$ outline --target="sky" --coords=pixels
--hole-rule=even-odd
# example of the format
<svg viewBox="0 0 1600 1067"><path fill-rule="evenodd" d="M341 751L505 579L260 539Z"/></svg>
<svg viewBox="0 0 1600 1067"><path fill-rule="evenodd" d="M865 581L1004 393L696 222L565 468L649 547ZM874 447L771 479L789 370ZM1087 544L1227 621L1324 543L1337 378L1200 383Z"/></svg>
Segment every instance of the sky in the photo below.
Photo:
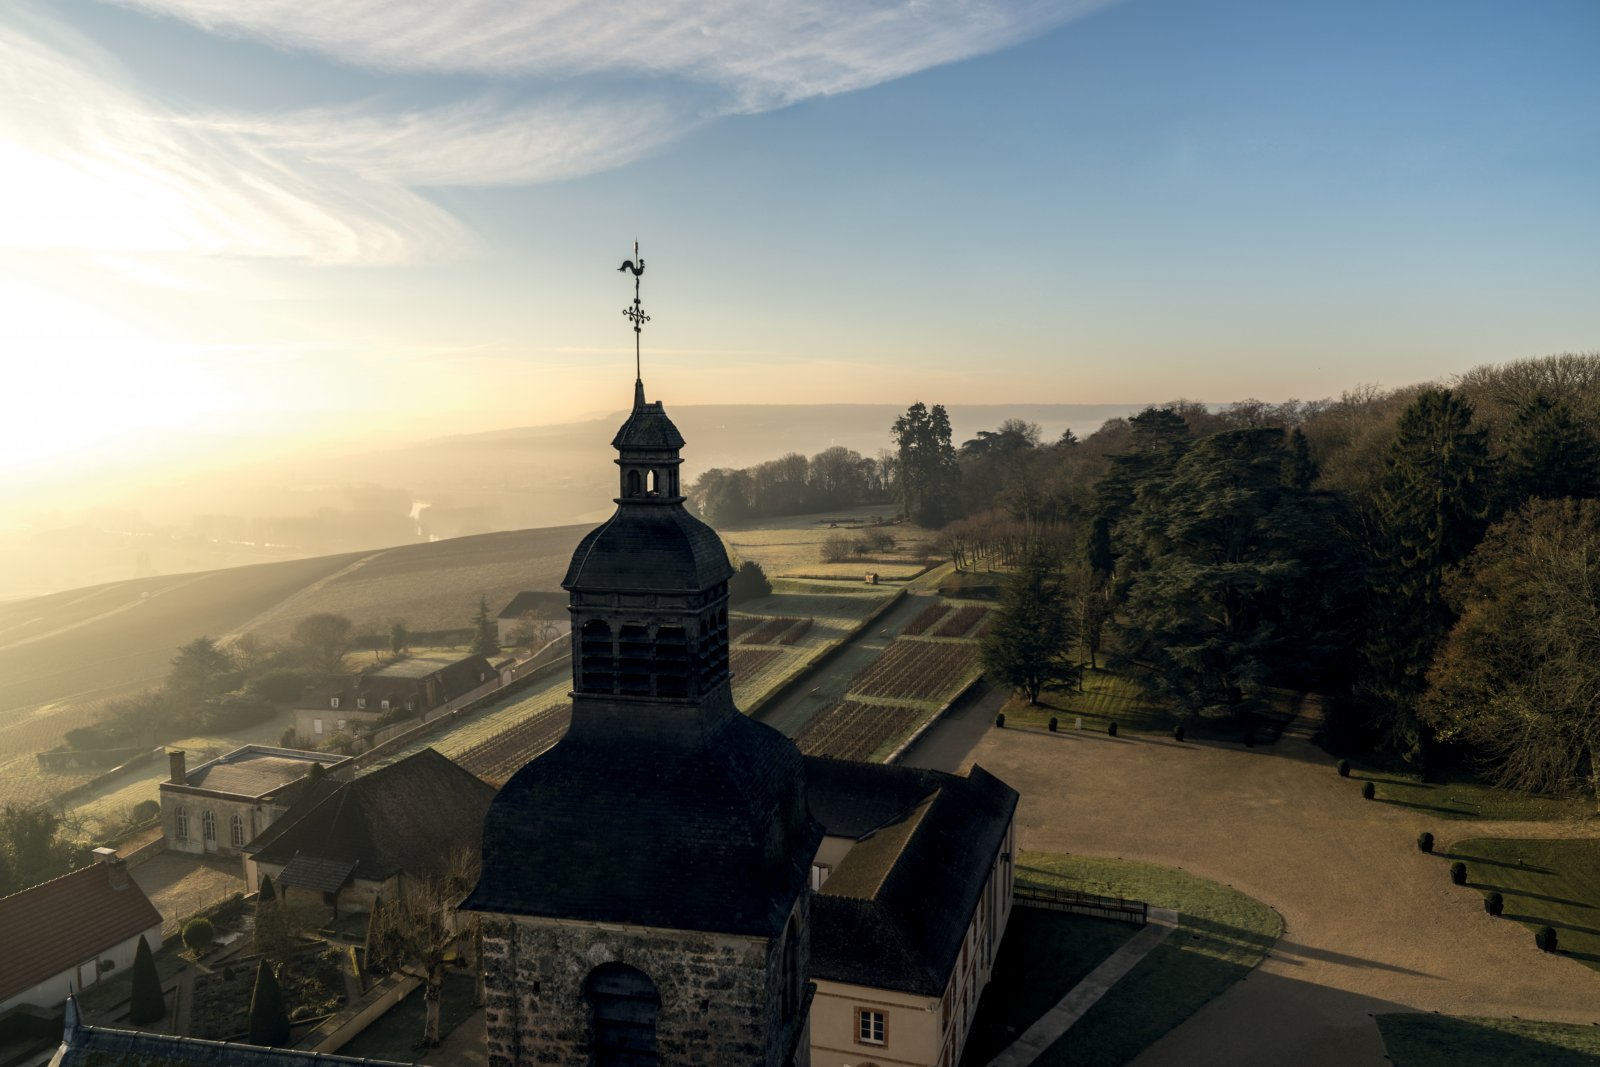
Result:
<svg viewBox="0 0 1600 1067"><path fill-rule="evenodd" d="M797 3L576 0L8 0L0 9L0 368L11 402L0 426L0 483L117 455L141 434L402 437L568 421L622 408L632 395L631 277L616 273L638 240L645 262L644 375L652 397L672 402L1099 403L1328 397L1359 384L1404 385L1506 360L1600 346L1600 5L1588 0L1510 4L1472 0L807 0Z"/></svg>

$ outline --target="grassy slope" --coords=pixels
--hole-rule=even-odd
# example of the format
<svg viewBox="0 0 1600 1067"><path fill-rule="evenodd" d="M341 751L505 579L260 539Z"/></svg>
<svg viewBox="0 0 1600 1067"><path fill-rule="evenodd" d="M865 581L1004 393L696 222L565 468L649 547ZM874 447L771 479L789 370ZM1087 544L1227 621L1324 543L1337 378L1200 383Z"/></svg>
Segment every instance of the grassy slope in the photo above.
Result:
<svg viewBox="0 0 1600 1067"><path fill-rule="evenodd" d="M1426 811L1449 820L1555 820L1586 815L1590 810L1583 802L1498 789L1460 772L1446 772L1439 781L1424 782L1414 773L1391 770L1371 770L1358 765L1352 768L1351 780L1374 782L1377 801Z"/></svg>
<svg viewBox="0 0 1600 1067"><path fill-rule="evenodd" d="M1556 930L1560 952L1600 970L1600 839L1503 839L1475 838L1460 841L1438 855L1443 859L1466 862L1469 886L1485 894L1495 890L1503 893L1506 918L1524 923L1531 931L1547 924Z"/></svg>
<svg viewBox="0 0 1600 1067"><path fill-rule="evenodd" d="M1180 927L1119 982L1035 1062L1042 1067L1122 1065L1247 974L1262 959L1283 931L1282 919L1272 908L1234 889L1176 869L1133 861L1021 852L1017 869L1019 881L1130 897L1180 911Z"/></svg>
<svg viewBox="0 0 1600 1067"><path fill-rule="evenodd" d="M1389 1058L1399 1067L1577 1067L1594 1064L1600 1057L1600 1027L1501 1019L1459 1018L1429 1014L1400 1013L1376 1016Z"/></svg>

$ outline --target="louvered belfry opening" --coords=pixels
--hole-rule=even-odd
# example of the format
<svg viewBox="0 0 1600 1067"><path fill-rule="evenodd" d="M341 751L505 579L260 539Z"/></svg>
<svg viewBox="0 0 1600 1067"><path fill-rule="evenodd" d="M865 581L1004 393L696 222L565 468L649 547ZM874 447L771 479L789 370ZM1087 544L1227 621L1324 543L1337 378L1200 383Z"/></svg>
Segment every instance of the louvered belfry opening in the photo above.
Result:
<svg viewBox="0 0 1600 1067"><path fill-rule="evenodd" d="M657 988L647 975L632 966L608 962L591 972L585 984L585 996L591 1012L590 1046L595 1067L657 1067L661 1062L657 1049L657 1022L661 1001Z"/></svg>

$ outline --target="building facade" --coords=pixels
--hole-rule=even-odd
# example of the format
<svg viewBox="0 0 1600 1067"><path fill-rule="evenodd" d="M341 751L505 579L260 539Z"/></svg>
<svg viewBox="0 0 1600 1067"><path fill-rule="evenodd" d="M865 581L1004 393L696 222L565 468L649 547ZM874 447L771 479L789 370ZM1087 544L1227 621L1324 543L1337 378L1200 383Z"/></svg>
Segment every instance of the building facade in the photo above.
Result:
<svg viewBox="0 0 1600 1067"><path fill-rule="evenodd" d="M330 770L348 759L343 755L248 744L188 771L184 750L169 750L169 779L160 785L161 817L167 849L198 854L238 855L288 809L316 768Z"/></svg>

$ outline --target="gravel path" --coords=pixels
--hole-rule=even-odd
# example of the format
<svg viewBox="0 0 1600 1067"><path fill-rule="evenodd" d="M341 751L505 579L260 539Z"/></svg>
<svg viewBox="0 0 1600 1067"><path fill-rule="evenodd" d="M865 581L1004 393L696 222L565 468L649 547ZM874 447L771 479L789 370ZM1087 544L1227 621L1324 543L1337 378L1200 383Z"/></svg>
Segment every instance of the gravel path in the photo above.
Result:
<svg viewBox="0 0 1600 1067"><path fill-rule="evenodd" d="M1427 828L1445 843L1470 836L1600 836L1595 823L1507 823L1450 821L1360 797L1358 782L1337 777L1330 758L1296 735L1260 749L1084 733L991 730L971 758L1022 792L1018 823L1023 849L1130 858L1172 865L1233 886L1276 908L1287 922L1284 937L1258 969L1133 1061L1140 1067L1195 1067L1206 1064L1382 1067L1387 1062L1372 1013L1408 1010L1588 1023L1600 1021L1600 974L1574 961L1537 952L1525 927L1485 915L1479 894L1449 885L1446 860L1417 852L1415 835Z"/></svg>

